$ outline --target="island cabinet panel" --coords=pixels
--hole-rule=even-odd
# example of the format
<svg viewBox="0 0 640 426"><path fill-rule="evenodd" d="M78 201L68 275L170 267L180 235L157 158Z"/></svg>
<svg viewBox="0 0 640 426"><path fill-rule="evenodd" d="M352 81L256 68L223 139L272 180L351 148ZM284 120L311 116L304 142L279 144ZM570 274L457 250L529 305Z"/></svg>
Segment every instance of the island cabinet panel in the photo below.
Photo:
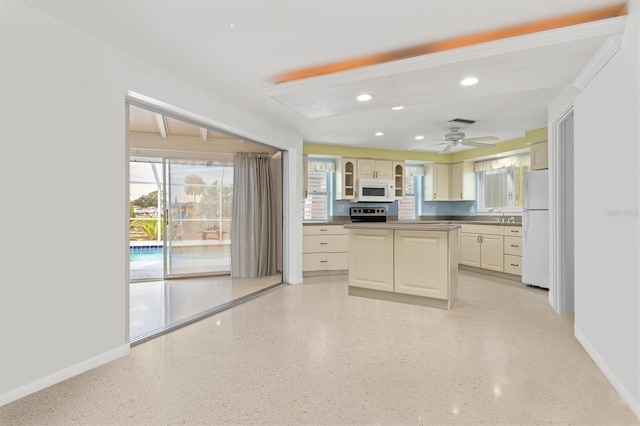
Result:
<svg viewBox="0 0 640 426"><path fill-rule="evenodd" d="M394 292L399 293L443 299L448 299L448 232L399 231L395 231L395 261Z"/></svg>
<svg viewBox="0 0 640 426"><path fill-rule="evenodd" d="M376 290L389 291L394 291L393 271L394 267L394 239L392 230L357 229L359 230L352 230L349 234L349 285L352 286Z"/></svg>

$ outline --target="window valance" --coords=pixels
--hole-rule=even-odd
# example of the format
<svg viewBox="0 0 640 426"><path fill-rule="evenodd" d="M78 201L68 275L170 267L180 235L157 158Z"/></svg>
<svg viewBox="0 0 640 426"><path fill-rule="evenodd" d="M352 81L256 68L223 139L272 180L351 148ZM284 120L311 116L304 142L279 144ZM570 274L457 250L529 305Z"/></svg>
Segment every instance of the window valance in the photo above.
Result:
<svg viewBox="0 0 640 426"><path fill-rule="evenodd" d="M335 161L332 159L324 159L312 158L314 159L309 158L307 165L309 172L335 172L336 168L335 165Z"/></svg>
<svg viewBox="0 0 640 426"><path fill-rule="evenodd" d="M405 173L407 177L420 176L424 176L425 174L425 170L424 165L418 164L405 164Z"/></svg>
<svg viewBox="0 0 640 426"><path fill-rule="evenodd" d="M475 162L475 172L499 169L513 167L521 167L530 166L530 155L516 155L507 157Z"/></svg>

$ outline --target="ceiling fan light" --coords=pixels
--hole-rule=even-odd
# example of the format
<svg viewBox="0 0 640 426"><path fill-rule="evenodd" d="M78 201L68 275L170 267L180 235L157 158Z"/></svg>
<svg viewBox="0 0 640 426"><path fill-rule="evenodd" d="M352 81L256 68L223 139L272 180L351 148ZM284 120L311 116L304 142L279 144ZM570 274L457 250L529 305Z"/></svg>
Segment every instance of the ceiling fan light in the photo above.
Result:
<svg viewBox="0 0 640 426"><path fill-rule="evenodd" d="M462 79L459 83L460 85L465 86L471 86L477 84L479 81L479 79L475 77L469 77Z"/></svg>
<svg viewBox="0 0 640 426"><path fill-rule="evenodd" d="M396 106L393 106L391 109L395 111L398 111L404 109L404 106L400 105Z"/></svg>
<svg viewBox="0 0 640 426"><path fill-rule="evenodd" d="M384 134L384 132L380 131L377 132L373 134L376 136L383 136Z"/></svg>
<svg viewBox="0 0 640 426"><path fill-rule="evenodd" d="M418 140L423 140L424 138L424 136L422 135L418 135L413 139Z"/></svg>

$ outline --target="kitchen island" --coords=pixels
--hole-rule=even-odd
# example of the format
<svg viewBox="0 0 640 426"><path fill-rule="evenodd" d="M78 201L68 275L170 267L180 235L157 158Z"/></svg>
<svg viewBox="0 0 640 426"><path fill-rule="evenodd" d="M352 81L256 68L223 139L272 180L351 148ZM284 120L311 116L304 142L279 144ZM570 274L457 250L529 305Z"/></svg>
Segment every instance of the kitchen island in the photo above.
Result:
<svg viewBox="0 0 640 426"><path fill-rule="evenodd" d="M418 223L388 222L370 223L361 222L343 225L349 232L349 294L359 296L447 309L451 309L456 300L458 280L458 229L461 225Z"/></svg>

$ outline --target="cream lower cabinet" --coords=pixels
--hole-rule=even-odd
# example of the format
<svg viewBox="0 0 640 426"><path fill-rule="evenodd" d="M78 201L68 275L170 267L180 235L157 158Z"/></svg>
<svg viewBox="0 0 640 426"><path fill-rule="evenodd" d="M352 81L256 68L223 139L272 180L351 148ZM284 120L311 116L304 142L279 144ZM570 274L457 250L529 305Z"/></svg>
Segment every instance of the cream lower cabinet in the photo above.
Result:
<svg viewBox="0 0 640 426"><path fill-rule="evenodd" d="M459 263L480 268L481 263L480 234L461 232L460 237L460 256Z"/></svg>
<svg viewBox="0 0 640 426"><path fill-rule="evenodd" d="M393 230L360 229L349 232L349 285L369 289L394 292L394 245Z"/></svg>
<svg viewBox="0 0 640 426"><path fill-rule="evenodd" d="M341 225L304 225L303 230L303 273L319 275L339 272L344 273L348 268L348 231Z"/></svg>
<svg viewBox="0 0 640 426"><path fill-rule="evenodd" d="M446 265L448 265L448 232L428 232L396 230L394 238L395 247L394 252L395 269L394 274L394 291L398 293L442 299L448 299L448 273Z"/></svg>
<svg viewBox="0 0 640 426"><path fill-rule="evenodd" d="M504 238L502 226L488 225L476 225L478 224L467 225L463 224L461 228L460 241L461 246L459 263L470 266L502 272L504 271Z"/></svg>
<svg viewBox="0 0 640 426"><path fill-rule="evenodd" d="M504 272L516 275L522 275L522 235L521 237L522 227L508 226L510 227L505 227L504 238Z"/></svg>

